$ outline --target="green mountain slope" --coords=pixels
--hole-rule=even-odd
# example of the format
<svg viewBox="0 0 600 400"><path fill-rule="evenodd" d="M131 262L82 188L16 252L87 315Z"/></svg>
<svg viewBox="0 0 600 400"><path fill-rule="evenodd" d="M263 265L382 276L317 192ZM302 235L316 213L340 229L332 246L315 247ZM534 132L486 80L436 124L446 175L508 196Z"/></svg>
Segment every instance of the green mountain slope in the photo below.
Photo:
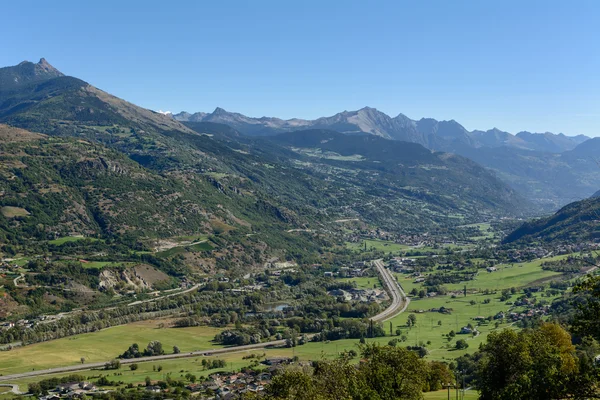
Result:
<svg viewBox="0 0 600 400"><path fill-rule="evenodd" d="M505 182L532 201L548 210L553 210L576 199L590 196L598 187L600 180L600 169L594 156L600 148L599 143L595 138L578 145L575 149L561 153L552 153L510 148L505 146L493 148L480 148L476 149L463 146L455 148L455 152L491 169Z"/></svg>
<svg viewBox="0 0 600 400"><path fill-rule="evenodd" d="M328 182L346 181L350 183L353 191L345 191L344 195L353 198L347 211L360 216L375 219L384 226L398 229L401 225L414 231L429 226L450 226L461 220L479 220L500 215L512 215L527 210L528 203L490 173L475 163L462 157L445 153L434 153L417 144L383 139L372 135L350 136L331 131L312 130L289 133L262 140L276 143L293 151L296 166L312 173L326 173Z"/></svg>
<svg viewBox="0 0 600 400"><path fill-rule="evenodd" d="M11 192L12 207L37 209L33 203L45 200L33 198L30 205L19 201L19 193L52 184L62 185L61 194L70 196L69 208L56 209L41 225L59 223L55 230L113 235L127 232L143 237L166 237L183 233L210 230L208 222L213 218L228 224L236 224L253 234L259 233L275 243L282 232L308 228L312 231L336 232L335 220L349 217L358 218L369 225L401 232L411 232L438 229L493 216L519 214L526 206L523 200L480 166L461 157L434 153L416 144L390 141L375 137L339 135L332 143L319 143L331 132L314 130L315 143L295 144L288 140L308 140L312 133L302 132L269 140L243 137L228 126L212 122L189 122L187 126L165 115L141 108L104 92L76 78L49 73L32 81L22 80L5 90L0 88L0 122L48 135L36 144L14 145L6 151L7 156L20 157L23 153L32 155L18 161L28 166L19 170L26 186L16 187ZM25 75L32 66L26 63L0 70L0 77ZM48 229L30 227L30 235L44 237ZM63 214L74 215L67 225L57 219ZM314 154L315 150L334 153L338 156ZM41 165L42 156L50 162ZM28 218L32 227L36 218ZM49 176L39 182L39 176Z"/></svg>
<svg viewBox="0 0 600 400"><path fill-rule="evenodd" d="M510 243L518 241L525 242L544 242L549 243L555 241L580 242L586 240L592 240L600 237L600 198L590 198L567 205L550 217L538 219L533 221L527 222L513 232L505 238L505 243Z"/></svg>

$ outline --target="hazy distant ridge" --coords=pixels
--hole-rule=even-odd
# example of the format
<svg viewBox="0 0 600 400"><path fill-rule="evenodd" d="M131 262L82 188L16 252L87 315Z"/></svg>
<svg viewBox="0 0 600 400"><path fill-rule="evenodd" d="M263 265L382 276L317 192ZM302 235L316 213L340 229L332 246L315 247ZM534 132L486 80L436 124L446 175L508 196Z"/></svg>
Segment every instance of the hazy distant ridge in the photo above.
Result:
<svg viewBox="0 0 600 400"><path fill-rule="evenodd" d="M322 117L314 120L292 119L286 120L269 117L255 118L217 108L211 113L200 112L192 114L184 112L173 115L176 120L195 122L213 122L227 124L246 135L257 136L266 136L303 129L329 129L348 134L361 134L365 133L389 139L418 143L433 150L441 150L452 151L465 146L476 148L483 147L499 147L506 146L522 149L558 153L574 149L578 145L590 138L584 135L568 136L562 133L556 134L549 132L542 133L520 132L515 135L495 128L485 131L475 130L470 132L455 120L441 121L430 118L423 118L419 120L413 120L403 114L392 117L374 108L365 107L356 111L344 111L329 117Z"/></svg>

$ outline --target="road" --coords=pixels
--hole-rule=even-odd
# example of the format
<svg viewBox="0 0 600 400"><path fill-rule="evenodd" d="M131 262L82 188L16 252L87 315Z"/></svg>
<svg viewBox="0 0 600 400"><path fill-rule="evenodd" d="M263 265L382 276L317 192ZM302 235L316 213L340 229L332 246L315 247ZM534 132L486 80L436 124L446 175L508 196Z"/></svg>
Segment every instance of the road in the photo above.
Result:
<svg viewBox="0 0 600 400"><path fill-rule="evenodd" d="M394 277L384 265L383 260L373 260L373 265L377 268L383 282L392 298L392 304L386 309L372 318L373 321L378 322L382 322L392 318L406 310L410 302L410 300L405 293Z"/></svg>
<svg viewBox="0 0 600 400"><path fill-rule="evenodd" d="M0 384L0 387L10 387L11 389L10 391L11 393L19 395L20 394L24 394L19 390L19 386L18 385L10 384Z"/></svg>
<svg viewBox="0 0 600 400"><path fill-rule="evenodd" d="M18 280L22 279L23 277L24 279L24 275L22 272L20 275L13 280L13 283L15 287L18 287Z"/></svg>
<svg viewBox="0 0 600 400"><path fill-rule="evenodd" d="M154 298L143 300L137 301L127 304L128 306L132 306L141 304L149 302L152 302L171 297L177 296L191 292L198 289L204 284L200 283L199 283L187 289L182 291L161 296ZM114 307L110 309L113 309L118 307Z"/></svg>
<svg viewBox="0 0 600 400"><path fill-rule="evenodd" d="M247 350L262 349L274 346L285 345L286 340L278 340L263 343L240 346L221 348L217 349L205 350L175 354L169 354L158 356L144 357L120 360L122 365L126 365L136 363L194 357L203 356L209 356L247 351ZM102 368L104 367L106 362L87 363L74 365L65 367L60 367L9 375L0 376L0 382L4 382L14 380L36 376L59 373L63 373Z"/></svg>
<svg viewBox="0 0 600 400"><path fill-rule="evenodd" d="M376 322L381 322L391 318L405 311L410 301L400 286L389 271L385 267L381 260L374 260L373 264L378 270L381 276L384 286L386 286L392 298L392 304L386 309L371 319ZM120 360L122 365L144 362L165 360L203 356L209 356L241 352L249 350L262 349L269 347L284 345L286 340L278 340L256 344L206 350L202 350L191 352ZM51 374L73 372L94 369L103 368L106 362L100 362L74 365L8 375L0 376L0 382L14 381L19 379ZM306 335L310 338L315 335ZM197 287L189 289L192 290Z"/></svg>

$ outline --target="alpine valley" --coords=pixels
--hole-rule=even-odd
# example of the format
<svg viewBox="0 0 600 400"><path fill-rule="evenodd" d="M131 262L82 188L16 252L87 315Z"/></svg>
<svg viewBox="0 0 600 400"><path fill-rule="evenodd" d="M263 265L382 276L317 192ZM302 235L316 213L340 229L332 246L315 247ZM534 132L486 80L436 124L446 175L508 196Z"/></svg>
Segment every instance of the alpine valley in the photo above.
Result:
<svg viewBox="0 0 600 400"><path fill-rule="evenodd" d="M395 118L369 107L314 120L249 117L217 108L213 113L162 113L143 108L61 72L43 59L0 69L0 398L131 400L242 399L336 400L341 399L443 399L453 390L467 399L599 399L600 251L600 168L596 162L600 139L560 134L520 132L515 135L497 129L469 131L455 121L413 120L400 113Z"/></svg>

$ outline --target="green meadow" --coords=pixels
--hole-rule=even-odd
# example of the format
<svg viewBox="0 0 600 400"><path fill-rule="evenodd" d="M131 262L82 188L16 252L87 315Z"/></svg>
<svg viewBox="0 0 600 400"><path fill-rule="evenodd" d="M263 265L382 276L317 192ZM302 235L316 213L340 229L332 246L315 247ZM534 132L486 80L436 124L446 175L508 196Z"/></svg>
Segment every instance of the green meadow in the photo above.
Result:
<svg viewBox="0 0 600 400"><path fill-rule="evenodd" d="M212 339L221 329L209 327L171 328L159 328L161 321L152 320L108 328L98 331L30 345L16 348L10 351L2 352L0 358L0 374L4 375L27 371L79 364L82 356L88 362L102 362L116 357L127 349L131 344L137 343L143 348L152 340L161 341L166 352L171 353L173 346L178 346L182 352L220 347L212 343Z"/></svg>
<svg viewBox="0 0 600 400"><path fill-rule="evenodd" d="M394 242L390 241L378 240L371 239L367 239L357 243L353 243L347 242L346 247L352 250L359 251L363 250L366 242L367 250L375 249L376 250L391 253L396 253L401 251L405 251L411 249L411 247L406 245L398 244Z"/></svg>
<svg viewBox="0 0 600 400"><path fill-rule="evenodd" d="M381 283L378 277L356 277L354 278L345 278L339 279L339 281L346 282L355 282L358 289L365 289L382 288Z"/></svg>
<svg viewBox="0 0 600 400"><path fill-rule="evenodd" d="M65 236L67 237L63 237L48 241L49 244L58 245L60 245L69 242L73 242L86 239L94 241L99 240L99 239L80 236Z"/></svg>

